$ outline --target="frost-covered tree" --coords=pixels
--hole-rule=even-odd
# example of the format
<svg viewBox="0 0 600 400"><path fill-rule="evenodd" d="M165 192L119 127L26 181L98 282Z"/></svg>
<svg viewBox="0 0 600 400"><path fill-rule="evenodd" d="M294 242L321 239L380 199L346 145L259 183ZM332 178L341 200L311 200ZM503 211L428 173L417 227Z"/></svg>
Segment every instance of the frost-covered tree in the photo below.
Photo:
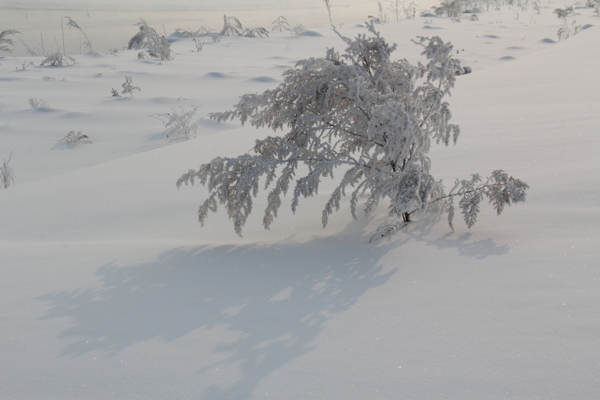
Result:
<svg viewBox="0 0 600 400"><path fill-rule="evenodd" d="M297 209L300 198L317 195L322 178L336 177L339 181L325 205L321 222L326 225L331 214L340 208L342 197L350 196L350 213L356 218L359 201L363 200L367 212L372 211L381 200L387 199L390 216L403 220L378 232L384 234L397 230L411 220L411 215L430 209L449 212L450 225L454 214L453 200L457 196L466 223L470 228L475 222L480 202L487 196L499 214L505 205L525 200L526 184L507 175L502 171L496 171L483 183L477 174L470 180L457 181L456 185L447 195L441 183L430 174L431 161L427 155L433 142L448 145L458 139L459 127L450 123L451 115L448 104L442 100L449 93L461 68L459 61L453 58L453 46L437 37L420 37L414 42L423 48L427 63L414 65L405 60L392 61L390 57L396 46L388 44L371 23L367 25L372 36L360 35L353 40L340 36L349 45L343 55L330 48L324 57L298 61L296 68L284 72L284 82L274 89L258 94L245 94L233 110L209 115L213 120L222 121L237 118L254 126L286 131L283 136L272 136L257 141L251 154L244 154L234 158L218 157L183 175L177 182L178 187L198 181L209 188L209 195L198 211L199 221L204 224L209 211L217 211L219 205L224 205L236 231L240 236L261 187L270 188L262 225L268 229L276 217L284 195L289 191L293 192L291 204L293 212Z"/></svg>

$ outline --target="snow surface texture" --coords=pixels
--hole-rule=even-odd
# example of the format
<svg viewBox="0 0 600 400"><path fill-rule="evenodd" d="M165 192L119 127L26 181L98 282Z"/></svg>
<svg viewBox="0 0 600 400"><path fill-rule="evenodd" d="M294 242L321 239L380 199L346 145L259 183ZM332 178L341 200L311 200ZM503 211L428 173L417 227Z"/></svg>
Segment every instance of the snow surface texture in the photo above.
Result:
<svg viewBox="0 0 600 400"><path fill-rule="evenodd" d="M254 139L271 133L229 123L199 122L196 139L172 142L165 136L163 123L150 116L198 106L199 116L230 108L242 94L272 89L297 59L324 56L326 47L345 47L331 29L317 29L321 36L296 37L283 32L264 39L226 37L216 44L208 36L200 53L191 39L173 42L174 61L137 60L137 51L75 55L76 66L19 69L27 59L39 65L43 57L4 58L0 62L0 161L10 158L17 184L0 190L0 249L3 277L0 283L0 399L257 399L391 399L440 398L463 399L592 399L600 394L600 275L598 257L600 137L600 36L590 8L575 7L577 23L595 25L559 44L555 33L562 25L547 3L540 12L519 10L518 20L510 7L479 14L479 21L429 17L379 25L383 37L399 46L395 56L419 61L418 48L408 41L417 35L439 35L460 50L459 58L474 71L458 78L449 104L462 133L455 147L435 147L431 153L433 175L445 181L502 168L531 185L526 202L507 209L499 219L486 205L471 231L458 223L453 234L443 219L419 218L398 234L372 245L366 241L376 228L388 222L385 204L375 214L351 220L347 207L333 215L326 230L320 227L321 210L328 196L326 181L319 197L302 200L295 216L285 203L270 232L262 230L260 211L252 215L240 240L223 212L211 216L201 229L194 214L207 191L197 187L174 188L179 175L217 156L235 156L251 149ZM68 147L55 146L71 131L83 133L92 143ZM111 88L120 89L127 75L140 90L132 96L111 97ZM348 37L364 32L364 28L349 25L340 29ZM29 107L31 97L44 101L47 106ZM265 195L255 205L257 211L264 208ZM123 46L135 32L122 38Z"/></svg>

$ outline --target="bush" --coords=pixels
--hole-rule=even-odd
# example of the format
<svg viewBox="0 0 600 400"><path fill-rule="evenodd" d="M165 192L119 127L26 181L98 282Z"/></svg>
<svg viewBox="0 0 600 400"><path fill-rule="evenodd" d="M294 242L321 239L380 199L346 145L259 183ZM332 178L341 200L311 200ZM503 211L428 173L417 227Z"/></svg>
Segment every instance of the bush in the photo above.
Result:
<svg viewBox="0 0 600 400"><path fill-rule="evenodd" d="M74 147L80 144L88 144L92 143L88 136L84 134L80 131L76 133L74 131L70 131L66 136L59 141L58 147L70 147L68 148Z"/></svg>
<svg viewBox="0 0 600 400"><path fill-rule="evenodd" d="M47 66L45 65L52 66L71 66L76 64L75 59L71 57L64 55L59 52L50 55L44 60L40 63L40 67Z"/></svg>
<svg viewBox="0 0 600 400"><path fill-rule="evenodd" d="M367 25L373 36L360 35L353 40L340 36L348 45L345 53L340 54L333 49L328 50L325 58L313 58L299 61L294 69L284 72L284 82L276 88L263 93L244 95L233 110L209 115L217 122L237 118L254 126L287 131L284 136L272 136L256 142L252 153L232 158L219 157L181 176L176 185L193 184L197 180L209 189L209 196L200 207L198 213L200 223L204 224L209 211L217 211L219 203L224 205L236 231L240 236L261 185L270 189L262 225L268 229L276 217L284 194L293 189L292 210L297 210L300 197L316 196L323 177L334 178L334 171L342 170L338 185L329 198L322 213L322 225L327 226L329 215L340 208L341 197L350 196L350 214L355 218L360 197L365 196L365 212L372 211L382 199L389 199L389 216L403 219L400 223L383 228L375 236L392 232L407 224L414 213L430 210L448 213L451 228L454 211L453 199L457 197L468 227L475 223L481 200L486 196L500 215L505 205L525 200L526 184L499 171L494 171L489 179L483 183L477 174L470 180L458 181L448 194L444 193L443 185L430 174L431 161L427 155L433 142L448 145L459 137L459 126L449 123L452 114L443 98L450 93L461 65L453 56L453 46L437 37L422 37L413 42L422 47L427 64L412 65L407 60L391 61L390 56L396 46L391 46L376 32L373 21ZM296 177L299 165L307 165L308 171L304 176Z"/></svg>
<svg viewBox="0 0 600 400"><path fill-rule="evenodd" d="M196 137L197 125L199 118L196 116L198 107L193 105L191 110L185 110L181 106L181 113L178 113L174 108L172 113L158 114L152 116L162 121L166 129L165 134L171 141L182 140L188 140Z"/></svg>
<svg viewBox="0 0 600 400"><path fill-rule="evenodd" d="M170 44L167 39L157 33L155 29L149 26L146 21L140 18L140 21L133 26L139 26L139 32L131 38L128 44L128 50L146 49L146 53L149 57L161 60L173 60L172 50L171 52ZM141 53L137 56L141 59L145 56L139 57L145 53Z"/></svg>

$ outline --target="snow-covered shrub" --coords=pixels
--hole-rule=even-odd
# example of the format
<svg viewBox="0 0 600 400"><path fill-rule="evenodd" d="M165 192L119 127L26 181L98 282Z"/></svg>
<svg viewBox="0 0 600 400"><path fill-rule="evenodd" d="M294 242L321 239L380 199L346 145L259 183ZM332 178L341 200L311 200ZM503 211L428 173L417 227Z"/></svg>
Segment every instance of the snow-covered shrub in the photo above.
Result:
<svg viewBox="0 0 600 400"><path fill-rule="evenodd" d="M468 227L474 223L482 199L487 196L499 213L511 202L524 201L526 184L499 171L494 171L487 183L476 187L477 180L461 182L446 195L441 181L436 181L430 173L431 161L427 155L433 142L448 145L458 139L459 127L450 123L451 115L448 104L443 99L454 85L457 71L461 70L460 62L453 58L455 51L450 43L445 43L438 37L420 37L414 42L423 48L427 63L414 65L405 60L392 61L390 57L396 46L387 43L370 22L367 27L374 36L360 35L356 39L342 38L348 46L344 54L329 48L324 58L313 58L299 61L295 68L285 72L283 84L261 94L245 94L233 110L210 114L211 118L219 122L237 118L254 126L287 131L283 136L272 136L256 142L251 154L244 154L234 158L218 157L181 176L177 182L178 187L198 181L209 188L209 196L198 209L199 220L203 225L210 211L216 212L220 203L224 205L236 231L240 236L261 185L270 189L262 225L268 229L276 217L284 194L293 190L292 211L296 211L301 197L315 196L323 178L333 178L336 170L339 182L326 203L322 215L323 226L327 225L329 216L340 207L342 197L350 196L350 213L355 219L359 201L364 198L366 212L372 211L383 198L389 201L389 215L408 224L413 214L425 211L431 203L433 211L449 211L451 224L453 212L453 197L460 197L459 205L463 211ZM304 165L309 169L305 175L297 177L299 165Z"/></svg>
<svg viewBox="0 0 600 400"><path fill-rule="evenodd" d="M64 147L73 147L80 144L88 144L92 143L88 136L84 134L80 131L76 133L74 131L70 131L66 136L59 141L59 146Z"/></svg>
<svg viewBox="0 0 600 400"><path fill-rule="evenodd" d="M133 96L133 91L135 90L139 91L142 90L138 87L132 85L132 77L130 76L125 76L125 81L122 85L123 91L120 93L125 94L130 94L132 98ZM114 88L113 90L113 97L114 95ZM119 97L121 96L117 96L115 97Z"/></svg>
<svg viewBox="0 0 600 400"><path fill-rule="evenodd" d="M40 107L48 107L48 104L43 100L37 98L31 97L28 102L31 108L36 109Z"/></svg>
<svg viewBox="0 0 600 400"><path fill-rule="evenodd" d="M260 27L256 28L248 28L244 29L240 21L235 17L229 17L224 14L224 25L220 33L221 36L230 36L259 37L268 36L269 32L264 28Z"/></svg>
<svg viewBox="0 0 600 400"><path fill-rule="evenodd" d="M306 35L306 30L303 24L297 24L291 29L291 33L297 36L302 36Z"/></svg>
<svg viewBox="0 0 600 400"><path fill-rule="evenodd" d="M277 31L281 32L284 30L290 30L290 26L287 20L284 16L280 16L276 19L278 20L273 21L273 26L272 31L279 30Z"/></svg>
<svg viewBox="0 0 600 400"><path fill-rule="evenodd" d="M189 27L186 31L185 29L178 28L174 31L181 33L184 38L191 39L195 39L209 32L205 28L201 26L200 28L195 31L194 31L190 28Z"/></svg>
<svg viewBox="0 0 600 400"><path fill-rule="evenodd" d="M149 57L161 60L173 60L173 54L169 43L165 37L158 34L155 29L149 26L146 21L140 18L140 21L133 26L139 26L139 32L130 39L127 48L130 50L146 49L146 53ZM138 54L138 58L142 58Z"/></svg>
<svg viewBox="0 0 600 400"><path fill-rule="evenodd" d="M185 110L181 106L181 113L178 113L174 108L172 113L159 114L151 115L154 117L160 119L166 129L164 133L171 141L184 140L188 140L196 137L197 125L199 119L197 116L198 106L192 106L191 110Z"/></svg>
<svg viewBox="0 0 600 400"><path fill-rule="evenodd" d="M444 0L440 6L436 6L432 7L433 12L437 15L445 15L454 21L459 21L465 5L469 3L465 0Z"/></svg>
<svg viewBox="0 0 600 400"><path fill-rule="evenodd" d="M64 55L59 52L54 53L48 56L40 63L40 67L47 66L45 65L52 66L71 66L76 64L75 59L71 57Z"/></svg>
<svg viewBox="0 0 600 400"><path fill-rule="evenodd" d="M237 18L232 16L230 17L224 15L224 25L220 33L221 36L239 36L242 34L243 30L241 22Z"/></svg>
<svg viewBox="0 0 600 400"><path fill-rule="evenodd" d="M8 38L9 35L13 35L21 33L20 32L14 29L9 29L1 32L0 33L0 52L8 52L12 51L12 48L14 48L14 43L12 39Z"/></svg>
<svg viewBox="0 0 600 400"><path fill-rule="evenodd" d="M12 156L12 151L7 162L6 158L3 164L0 168L0 188L7 188L11 185L14 185L16 178L13 171L12 167L9 166Z"/></svg>
<svg viewBox="0 0 600 400"><path fill-rule="evenodd" d="M257 28L245 28L241 36L248 37L258 37L269 36L269 32L264 28L259 27Z"/></svg>

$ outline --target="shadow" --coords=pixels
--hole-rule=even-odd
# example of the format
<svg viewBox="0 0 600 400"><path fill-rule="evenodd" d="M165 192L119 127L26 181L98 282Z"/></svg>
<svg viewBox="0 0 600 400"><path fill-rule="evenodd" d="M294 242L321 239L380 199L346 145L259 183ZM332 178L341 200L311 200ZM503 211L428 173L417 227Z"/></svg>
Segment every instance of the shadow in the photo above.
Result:
<svg viewBox="0 0 600 400"><path fill-rule="evenodd" d="M297 243L292 240L270 245L251 244L243 245L200 246L191 248L175 248L160 255L155 261L142 264L120 266L113 262L99 267L96 273L100 278L101 287L51 293L41 296L37 300L49 303L50 307L44 318L67 318L73 323L60 334L71 341L62 352L62 356L79 356L96 349L115 354L131 345L152 340L174 341L198 329L225 329L233 334L213 348L224 360L213 365L198 368L200 372L225 365L239 369L240 377L231 388L210 387L200 398L249 398L260 380L291 360L315 349L315 340L328 320L351 307L366 291L385 284L397 270L384 271L378 260L390 249L389 245L370 246L359 234L316 238L305 243Z"/></svg>
<svg viewBox="0 0 600 400"><path fill-rule="evenodd" d="M439 223L445 223L446 219L439 216L426 215L421 219L413 222L405 229L401 231L418 242L423 242L430 246L434 246L440 249L456 248L459 256L472 257L476 259L484 259L490 256L502 255L508 253L510 248L506 244L499 246L490 238L478 240L471 240L472 234L467 232L458 236L454 232L450 232L438 238L434 239L427 237L435 225ZM461 222L455 220L455 224Z"/></svg>

